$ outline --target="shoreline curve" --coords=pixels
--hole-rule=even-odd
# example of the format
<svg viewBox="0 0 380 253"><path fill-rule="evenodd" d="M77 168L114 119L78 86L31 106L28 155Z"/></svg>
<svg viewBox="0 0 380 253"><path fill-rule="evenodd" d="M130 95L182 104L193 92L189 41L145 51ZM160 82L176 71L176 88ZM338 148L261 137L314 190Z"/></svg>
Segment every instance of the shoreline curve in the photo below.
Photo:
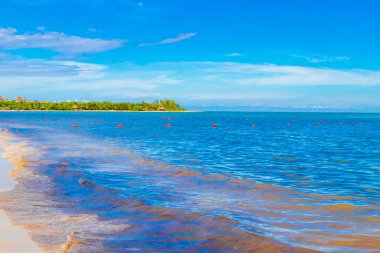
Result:
<svg viewBox="0 0 380 253"><path fill-rule="evenodd" d="M7 215L5 211L0 208L0 251L8 253L42 253L42 252L37 245L31 238L28 233L28 232L21 228L12 224L12 222ZM0 136L0 202L1 200L1 193L8 191L12 189L16 183L11 177L11 172L13 168L13 165L3 157L4 153L4 146L3 140L8 137L2 134Z"/></svg>

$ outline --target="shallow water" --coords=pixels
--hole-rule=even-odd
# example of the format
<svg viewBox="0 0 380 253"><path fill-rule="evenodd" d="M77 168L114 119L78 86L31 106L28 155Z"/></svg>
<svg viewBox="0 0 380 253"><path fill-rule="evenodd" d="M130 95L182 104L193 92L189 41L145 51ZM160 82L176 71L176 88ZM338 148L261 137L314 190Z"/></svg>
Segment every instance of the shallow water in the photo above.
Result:
<svg viewBox="0 0 380 253"><path fill-rule="evenodd" d="M327 252L376 252L380 245L380 114L256 113L217 112L195 113L12 112L0 113L0 128L9 129L13 137L14 153L23 152L21 156L23 171L17 175L18 185L10 192L0 195L5 201L0 206L14 214L14 220L32 231L32 238L49 250L63 244L70 245L68 252L299 252L311 250ZM35 227L44 229L44 234ZM22 142L23 148L17 147Z"/></svg>

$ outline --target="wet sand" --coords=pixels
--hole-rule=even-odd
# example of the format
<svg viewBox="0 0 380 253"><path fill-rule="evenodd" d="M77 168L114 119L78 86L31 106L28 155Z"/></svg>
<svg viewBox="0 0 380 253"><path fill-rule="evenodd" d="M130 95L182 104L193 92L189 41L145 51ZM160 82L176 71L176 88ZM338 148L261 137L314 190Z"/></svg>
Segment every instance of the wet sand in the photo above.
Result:
<svg viewBox="0 0 380 253"><path fill-rule="evenodd" d="M13 225L8 217L4 211L0 209L0 253L40 253L42 252L34 242L32 241L27 232L20 228ZM13 166L8 162L0 155L0 192L8 191L12 189L15 183L10 176L10 172ZM0 154L3 150L0 146ZM1 196L0 199L1 202Z"/></svg>

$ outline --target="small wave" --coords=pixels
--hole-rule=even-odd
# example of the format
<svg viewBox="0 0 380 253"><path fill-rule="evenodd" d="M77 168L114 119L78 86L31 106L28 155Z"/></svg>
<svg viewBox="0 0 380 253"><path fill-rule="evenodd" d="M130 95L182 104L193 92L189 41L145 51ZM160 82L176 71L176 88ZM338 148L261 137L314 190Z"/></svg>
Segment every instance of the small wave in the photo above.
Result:
<svg viewBox="0 0 380 253"><path fill-rule="evenodd" d="M69 253L71 249L77 245L78 245L79 240L78 239L75 232L72 232L68 237L67 235L67 240L61 247L61 253Z"/></svg>
<svg viewBox="0 0 380 253"><path fill-rule="evenodd" d="M16 173L19 184L7 197L5 202L1 205L14 214L15 220L32 231L33 238L46 248L51 247L58 250L64 244L68 251L75 250L82 252L120 252L127 247L144 252L160 251L165 252L173 252L174 246L179 247L176 252L268 252L312 252L312 250L288 246L278 241L283 237L293 244L302 247L329 249L341 247L326 236L315 237L318 242L309 239L315 232L329 228L330 238L339 233L345 222L355 223L363 217L371 218L366 211L374 208L350 204L349 202L358 199L348 196L309 194L293 188L278 186L230 176L229 174L211 173L178 167L153 159L142 159L135 152L121 151L114 153L108 149L108 158L102 157L93 146L88 148L91 152L67 148L64 153L60 153L51 158L48 152L44 157L54 160L31 161L30 156L18 151L29 148L25 142L24 147L8 151L11 157L17 157L16 164L23 169ZM124 192L115 187L101 179L102 175L88 173L79 166L94 167L98 171L103 168L97 167L100 162L111 166L103 169L113 170L117 165L118 172L133 179L126 180ZM152 192L162 185L169 186L163 194L153 198L165 200L168 205L146 202L144 190ZM137 185L142 192L128 193L129 185ZM346 247L359 238L345 238ZM304 238L295 236L294 231L303 231ZM346 226L353 234L359 231L353 226ZM357 212L358 216L341 215L341 213ZM40 157L41 150L34 150L33 157ZM171 206L174 198L176 203L181 203L181 208ZM42 235L41 231L51 234L51 238ZM54 217L47 213L55 214L59 219L53 222ZM322 222L328 223L332 226L321 227ZM26 221L24 217L32 217L32 221ZM371 227L366 221L362 226ZM267 237L257 235L269 233ZM112 161L111 155L118 158ZM308 231L311 226L315 230Z"/></svg>
<svg viewBox="0 0 380 253"><path fill-rule="evenodd" d="M31 233L33 239L44 249L48 252L120 252L123 248L126 241L130 247L150 253L151 249L143 245L148 244L160 251L161 245L166 244L182 245L182 251L255 252L259 252L265 249L273 249L281 253L283 249L291 249L295 252L302 252L298 248L287 246L273 240L250 233L236 227L236 220L223 216L213 217L197 212L190 212L174 208L151 206L138 199L128 199L114 195L115 191L98 185L89 179L85 178L78 178L78 187L91 186L91 192L85 195L85 199L81 198L67 200L64 202L81 202L98 203L91 207L98 213L105 213L112 214L120 213L116 218L102 218L95 214L81 214L82 209L65 208L72 206L54 201L58 197L55 192L55 185L51 183L49 177L32 173L34 170L28 170L16 179L18 183L15 188L1 196L8 201L0 203L1 207L10 213L15 223L28 229ZM59 177L73 177L67 170L67 166L53 165L60 170ZM106 242L119 233L119 240L127 240L111 246ZM210 179L215 180L226 179L211 174ZM194 173L180 173L181 176L188 177ZM140 240L133 242L132 238L136 239L139 234ZM112 207L104 203L113 203ZM75 178L81 173L74 174ZM23 166L28 166L26 162ZM64 238L65 233L68 237Z"/></svg>

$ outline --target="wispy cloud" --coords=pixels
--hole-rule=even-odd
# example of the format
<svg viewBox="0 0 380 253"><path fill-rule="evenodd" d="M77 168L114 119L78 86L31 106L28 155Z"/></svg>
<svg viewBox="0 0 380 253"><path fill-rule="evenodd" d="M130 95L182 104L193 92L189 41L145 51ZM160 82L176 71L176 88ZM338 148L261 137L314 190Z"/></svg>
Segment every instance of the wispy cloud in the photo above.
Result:
<svg viewBox="0 0 380 253"><path fill-rule="evenodd" d="M126 41L120 40L108 40L97 38L96 39L79 37L80 36L70 36L63 33L57 32L29 33L21 34L17 34L17 30L13 28L0 28L0 49L5 50L32 48L46 49L67 55L89 53L98 53L122 47Z"/></svg>
<svg viewBox="0 0 380 253"><path fill-rule="evenodd" d="M87 31L93 33L97 32L97 29L93 28L92 29L91 27L87 29Z"/></svg>
<svg viewBox="0 0 380 253"><path fill-rule="evenodd" d="M20 4L33 5L31 6L36 5L43 5L53 3L58 1L60 0L10 0L10 2L12 2Z"/></svg>
<svg viewBox="0 0 380 253"><path fill-rule="evenodd" d="M319 86L344 85L367 86L380 85L380 70L351 69L343 70L330 68L295 66L289 65L261 64L256 64L232 62L163 62L150 65L150 68L172 70L178 69L180 73L194 77L200 77L210 79L210 75L214 81L225 83L228 82L235 85L240 84L256 86L259 85L285 86Z"/></svg>
<svg viewBox="0 0 380 253"><path fill-rule="evenodd" d="M55 3L60 1L62 0L8 0L8 1L20 4L27 5L45 5ZM100 5L110 0L71 0L73 1L85 4L92 5ZM119 3L124 3L130 5L136 5L135 1L131 0L112 0Z"/></svg>
<svg viewBox="0 0 380 253"><path fill-rule="evenodd" d="M291 57L303 59L311 63L331 62L337 61L341 61L350 60L350 58L346 56L334 56L334 57L315 54L312 56L306 56L302 55L292 54Z"/></svg>
<svg viewBox="0 0 380 253"><path fill-rule="evenodd" d="M139 99L150 100L164 97L175 98L181 103L212 105L250 105L255 104L277 108L283 107L290 108L320 109L343 108L359 106L376 108L380 109L380 70L368 70L358 69L344 70L329 68L272 65L274 64L254 64L230 62L160 62L144 65L135 65L130 63L118 64L115 68L97 64L92 64L70 61L33 60L16 58L12 59L5 55L0 62L0 93L10 97L17 95L21 91L27 96L38 99L68 99L66 98L109 100ZM41 95L48 94L48 98Z"/></svg>
<svg viewBox="0 0 380 253"><path fill-rule="evenodd" d="M15 96L21 93L28 96L33 96L37 99L45 99L43 94L50 94L46 99L63 100L70 98L107 100L110 99L119 99L138 100L147 98L152 100L161 97L161 93L155 89L162 85L175 85L181 82L165 75L159 74L155 72L145 71L145 74L138 71L130 71L126 70L119 72L113 72L103 65L85 63L74 61L47 60L37 59L27 59L11 57L0 61L0 93L5 94L10 97Z"/></svg>
<svg viewBox="0 0 380 253"><path fill-rule="evenodd" d="M18 76L29 77L37 76L42 77L77 77L92 76L96 75L98 78L100 72L107 68L101 65L84 63L68 61L55 61L33 60L26 60L24 61L8 61L0 63L0 76L5 77L14 77Z"/></svg>
<svg viewBox="0 0 380 253"><path fill-rule="evenodd" d="M236 53L231 53L225 54L225 56L230 57L238 57L243 55L239 53L234 52Z"/></svg>
<svg viewBox="0 0 380 253"><path fill-rule="evenodd" d="M180 34L176 37L172 38L167 38L162 40L158 42L154 42L150 43L151 42L145 43L140 43L139 46L149 46L156 45L169 44L176 43L181 41L188 40L198 34L196 33L187 33L185 34Z"/></svg>

